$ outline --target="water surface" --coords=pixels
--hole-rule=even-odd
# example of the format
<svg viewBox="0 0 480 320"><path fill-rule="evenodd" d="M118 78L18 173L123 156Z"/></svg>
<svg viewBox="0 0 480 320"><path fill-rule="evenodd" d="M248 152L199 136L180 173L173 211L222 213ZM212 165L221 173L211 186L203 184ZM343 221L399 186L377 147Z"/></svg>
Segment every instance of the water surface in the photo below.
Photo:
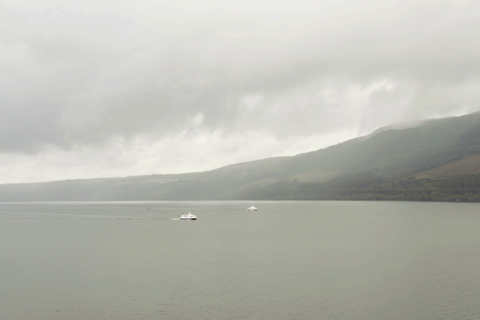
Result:
<svg viewBox="0 0 480 320"><path fill-rule="evenodd" d="M104 203L0 203L0 319L289 319L480 319L480 205L455 203L369 202L112 202ZM190 210L200 218L196 221L178 221L178 216ZM245 211L252 204L260 209L256 212Z"/></svg>

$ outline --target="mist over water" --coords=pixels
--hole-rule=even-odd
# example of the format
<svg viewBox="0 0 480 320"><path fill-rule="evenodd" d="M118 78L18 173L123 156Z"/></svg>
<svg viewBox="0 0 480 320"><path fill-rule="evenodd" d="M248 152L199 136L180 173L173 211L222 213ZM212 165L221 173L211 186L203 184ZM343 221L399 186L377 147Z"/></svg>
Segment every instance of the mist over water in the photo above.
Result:
<svg viewBox="0 0 480 320"><path fill-rule="evenodd" d="M2 319L320 319L474 319L480 317L478 298L480 294L480 204L454 203L372 202L255 202L258 212L247 212L250 202L112 202L104 203L0 203L0 314ZM174 220L188 211L198 215L198 221Z"/></svg>

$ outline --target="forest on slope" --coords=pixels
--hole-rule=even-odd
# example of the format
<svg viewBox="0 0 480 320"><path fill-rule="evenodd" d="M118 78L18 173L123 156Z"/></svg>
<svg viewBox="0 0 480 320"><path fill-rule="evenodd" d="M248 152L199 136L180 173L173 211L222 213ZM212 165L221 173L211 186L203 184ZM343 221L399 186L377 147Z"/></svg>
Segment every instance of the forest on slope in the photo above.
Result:
<svg viewBox="0 0 480 320"><path fill-rule="evenodd" d="M480 113L473 113L465 116L431 120L402 129L391 126L383 128L365 137L358 138L323 149L290 157L279 157L231 165L207 172L163 175L157 174L146 176L82 180L74 180L40 183L0 185L0 201L85 201L140 200L290 200L402 200L425 201L480 201Z"/></svg>

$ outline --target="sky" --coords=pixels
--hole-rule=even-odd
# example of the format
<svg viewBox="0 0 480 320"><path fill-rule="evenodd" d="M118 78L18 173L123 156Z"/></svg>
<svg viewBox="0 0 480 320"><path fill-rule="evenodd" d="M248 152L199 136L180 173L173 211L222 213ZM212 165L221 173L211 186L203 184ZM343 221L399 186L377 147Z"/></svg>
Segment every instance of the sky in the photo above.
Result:
<svg viewBox="0 0 480 320"><path fill-rule="evenodd" d="M385 125L466 114L480 109L480 1L370 0L135 0L0 0L0 183L15 183L206 171L231 164L278 156L288 156L316 150L367 134Z"/></svg>

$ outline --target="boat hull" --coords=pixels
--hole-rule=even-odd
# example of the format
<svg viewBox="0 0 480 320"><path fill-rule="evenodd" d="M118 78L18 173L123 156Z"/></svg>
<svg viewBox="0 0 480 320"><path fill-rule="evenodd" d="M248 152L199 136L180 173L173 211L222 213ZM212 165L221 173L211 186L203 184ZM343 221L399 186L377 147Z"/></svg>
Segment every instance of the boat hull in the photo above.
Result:
<svg viewBox="0 0 480 320"><path fill-rule="evenodd" d="M187 213L189 214L184 214L180 216L180 220L197 220L197 216L193 214L190 212Z"/></svg>

